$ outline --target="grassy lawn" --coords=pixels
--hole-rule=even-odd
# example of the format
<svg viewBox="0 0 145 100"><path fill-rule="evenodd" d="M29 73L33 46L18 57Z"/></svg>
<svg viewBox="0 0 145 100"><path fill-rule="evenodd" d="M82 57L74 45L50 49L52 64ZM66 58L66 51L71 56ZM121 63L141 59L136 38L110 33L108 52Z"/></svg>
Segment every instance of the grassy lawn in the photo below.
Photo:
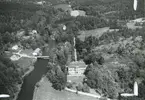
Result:
<svg viewBox="0 0 145 100"><path fill-rule="evenodd" d="M100 37L103 33L108 31L109 29L109 27L106 27L102 28L98 28L93 30L85 31L80 31L80 35L77 37L81 39L80 40L84 41L85 37L91 36L91 35L96 37Z"/></svg>
<svg viewBox="0 0 145 100"><path fill-rule="evenodd" d="M68 4L57 4L59 5L54 5L54 8L58 9L59 8L60 8L66 11L68 10L72 10L71 7L70 8Z"/></svg>
<svg viewBox="0 0 145 100"><path fill-rule="evenodd" d="M24 73L25 75L28 71L33 70L34 66L33 67L34 59L28 58L21 58L17 61L14 62L20 66L18 69L22 70Z"/></svg>
<svg viewBox="0 0 145 100"><path fill-rule="evenodd" d="M34 60L35 59L27 58L21 57L23 58L21 58L17 61L15 61L24 71L29 69L30 66L33 66ZM30 56L32 56L32 54L33 50L29 49L25 49L27 50L23 50L19 53L22 53L26 54Z"/></svg>
<svg viewBox="0 0 145 100"><path fill-rule="evenodd" d="M83 78L86 76L67 76L67 80L70 80L72 82L79 83L83 82Z"/></svg>
<svg viewBox="0 0 145 100"><path fill-rule="evenodd" d="M32 56L33 50L31 49L26 49L24 50L23 50L19 53L22 53L23 55L23 53L28 55L31 56Z"/></svg>
<svg viewBox="0 0 145 100"><path fill-rule="evenodd" d="M48 81L46 77L42 78L42 79L40 83L40 86L36 89L35 87L35 91L33 96L33 100L98 100L95 98L82 95L75 94L70 92L64 91L58 91L54 89L51 87L51 83Z"/></svg>
<svg viewBox="0 0 145 100"><path fill-rule="evenodd" d="M128 28L131 29L142 28L142 26L135 26L135 23L133 22L128 22L127 25Z"/></svg>
<svg viewBox="0 0 145 100"><path fill-rule="evenodd" d="M21 57L23 58L18 59L20 60L12 61L15 63L19 66L18 70L25 72L22 74L24 74L28 73L26 72L33 69L34 68L33 65L35 61L35 59L27 58ZM19 53L23 53L26 54L30 56L32 56L32 54L33 50L27 49L28 50L23 50ZM8 51L11 53L6 53L6 57L9 58L13 55L12 52L13 51Z"/></svg>

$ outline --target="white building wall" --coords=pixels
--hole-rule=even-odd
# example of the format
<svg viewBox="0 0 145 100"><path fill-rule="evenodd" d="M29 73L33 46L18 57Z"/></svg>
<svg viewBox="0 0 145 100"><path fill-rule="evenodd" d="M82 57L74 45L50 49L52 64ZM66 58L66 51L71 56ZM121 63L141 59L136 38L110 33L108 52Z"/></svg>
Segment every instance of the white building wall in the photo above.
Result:
<svg viewBox="0 0 145 100"><path fill-rule="evenodd" d="M68 72L70 76L71 75L82 75L84 72L86 68L69 68Z"/></svg>

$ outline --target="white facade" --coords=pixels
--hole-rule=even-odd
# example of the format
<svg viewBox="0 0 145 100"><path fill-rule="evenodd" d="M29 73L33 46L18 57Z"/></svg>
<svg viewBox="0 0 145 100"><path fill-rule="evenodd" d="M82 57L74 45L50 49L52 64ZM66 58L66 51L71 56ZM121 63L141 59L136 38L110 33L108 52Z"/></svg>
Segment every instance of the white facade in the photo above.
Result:
<svg viewBox="0 0 145 100"><path fill-rule="evenodd" d="M71 11L70 15L71 13L71 16L75 17L79 16L79 11L75 10L73 11Z"/></svg>
<svg viewBox="0 0 145 100"><path fill-rule="evenodd" d="M86 68L68 68L68 74L71 75L77 75L75 76L79 75L83 75L84 72Z"/></svg>
<svg viewBox="0 0 145 100"><path fill-rule="evenodd" d="M68 74L71 75L77 75L75 76L79 75L83 75L84 72L86 68L86 66L83 62L79 62L75 61L77 62L72 62L68 67Z"/></svg>

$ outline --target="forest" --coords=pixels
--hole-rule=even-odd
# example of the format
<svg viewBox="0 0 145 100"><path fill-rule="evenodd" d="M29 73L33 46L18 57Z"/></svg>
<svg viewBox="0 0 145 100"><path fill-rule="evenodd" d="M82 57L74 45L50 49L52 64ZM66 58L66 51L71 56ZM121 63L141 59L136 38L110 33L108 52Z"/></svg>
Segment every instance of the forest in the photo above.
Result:
<svg viewBox="0 0 145 100"><path fill-rule="evenodd" d="M133 1L131 0L123 0L119 1L111 0L98 0L97 2L94 0L89 1L87 0L82 0L78 1L74 0L72 3L73 9L78 9L86 11L87 16L79 16L75 18L72 18L69 13L64 11L61 9L56 9L52 6L48 6L44 7L36 5L31 3L11 2L0 2L0 55L0 93L7 93L13 96L14 93L17 92L17 84L21 83L22 71L17 70L18 65L17 65L5 57L4 51L8 50L8 49L12 44L20 42L24 48L30 48L34 49L38 47L43 45L48 44L53 36L57 45L52 51L52 55L50 61L48 65L49 70L47 74L48 79L52 83L54 88L58 90L63 90L67 83L66 74L67 76L66 66L69 62L69 56L73 54L73 37L76 36L76 45L78 60L83 59L88 66L84 74L87 79L86 84L92 88L97 89L99 88L102 93L109 97L114 98L119 94L116 93L120 92L121 88L128 88L124 91L130 92L133 86L133 81L136 77L142 79L142 81L139 85L139 98L134 100L144 100L145 87L144 62L144 56L138 52L134 53L130 52L131 49L135 49L144 50L144 44L145 36L144 34L145 28L133 30L125 28L120 27L120 31L116 32L108 32L103 34L99 39L95 37L86 37L85 41L81 41L77 36L79 35L79 31L84 30L90 30L98 28L106 27L106 26L110 27L115 24L117 19L122 20L127 20L134 19L134 15L136 14L136 17L140 17L144 16L143 4L143 0L139 0L139 7L136 12L132 10L132 5L128 5ZM113 54L120 59L130 60L132 63L131 65L127 65L128 70L118 66L116 71L108 67L104 67L106 61L103 54ZM142 41L132 44L137 47L131 47L124 45L127 47L119 46L121 45L107 49L105 47L99 51L96 47L103 45L109 45L113 43L117 45L121 36L124 40L131 37L132 36L133 40L131 41L135 41L136 37L142 36ZM17 37L17 31L21 30L21 29L25 30L25 36L27 36L29 30L37 30L38 32L39 38L24 40ZM117 14L105 15L104 13L116 10ZM66 31L62 30L62 25L66 25L67 27ZM118 76L112 77L114 73L117 73ZM71 60L75 59L72 55ZM127 100L133 100L132 98ZM109 83L109 86L106 85Z"/></svg>

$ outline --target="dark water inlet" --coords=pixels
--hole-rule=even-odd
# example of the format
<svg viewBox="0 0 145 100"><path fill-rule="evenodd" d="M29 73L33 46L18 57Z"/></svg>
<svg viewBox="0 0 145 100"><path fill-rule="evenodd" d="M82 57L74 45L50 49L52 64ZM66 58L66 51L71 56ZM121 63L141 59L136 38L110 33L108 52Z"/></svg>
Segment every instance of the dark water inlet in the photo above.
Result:
<svg viewBox="0 0 145 100"><path fill-rule="evenodd" d="M47 71L47 66L48 60L41 59L37 59L37 61L34 65L35 68L34 69L27 77L26 75L23 81L23 85L22 85L20 93L19 92L18 96L17 100L32 100L33 98L33 94L35 86L35 85Z"/></svg>

